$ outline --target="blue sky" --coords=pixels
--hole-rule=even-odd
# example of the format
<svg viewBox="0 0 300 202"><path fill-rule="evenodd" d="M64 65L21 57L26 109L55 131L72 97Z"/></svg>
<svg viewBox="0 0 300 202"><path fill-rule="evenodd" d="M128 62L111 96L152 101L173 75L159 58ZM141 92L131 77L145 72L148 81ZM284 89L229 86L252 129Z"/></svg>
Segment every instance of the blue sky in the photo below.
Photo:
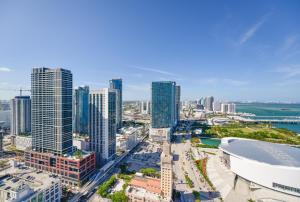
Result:
<svg viewBox="0 0 300 202"><path fill-rule="evenodd" d="M108 80L115 77L123 78L125 100L142 99L150 99L150 83L154 80L174 80L182 86L182 99L196 99L202 96L213 95L219 99L226 100L289 101L300 101L300 1L281 0L263 1L187 1L167 0L89 1L45 0L28 1L0 0L0 90L0 99L9 99L18 92L2 90L5 89L29 88L31 68L40 66L51 67L60 67L72 70L74 77L74 86L87 84L95 89L108 86Z"/></svg>

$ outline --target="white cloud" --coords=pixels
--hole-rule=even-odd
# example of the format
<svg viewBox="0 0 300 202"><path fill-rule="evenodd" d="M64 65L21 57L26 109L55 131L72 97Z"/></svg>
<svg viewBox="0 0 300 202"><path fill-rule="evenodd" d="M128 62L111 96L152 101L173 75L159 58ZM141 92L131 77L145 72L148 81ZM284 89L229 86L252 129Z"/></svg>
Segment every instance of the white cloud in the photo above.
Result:
<svg viewBox="0 0 300 202"><path fill-rule="evenodd" d="M298 36L296 35L291 35L293 36L288 36L285 40L282 47L282 51L286 51L292 47L293 47L296 42L297 42L298 38Z"/></svg>
<svg viewBox="0 0 300 202"><path fill-rule="evenodd" d="M274 72L284 74L282 75L286 78L289 78L294 77L300 75L300 65L287 65L289 66L285 66L277 68Z"/></svg>
<svg viewBox="0 0 300 202"><path fill-rule="evenodd" d="M166 71L164 70L153 68L144 67L138 66L130 66L130 67L141 70L151 72L157 73L170 76L177 76L177 75L171 72Z"/></svg>
<svg viewBox="0 0 300 202"><path fill-rule="evenodd" d="M4 67L0 67L0 72L11 72L13 70L10 68Z"/></svg>
<svg viewBox="0 0 300 202"><path fill-rule="evenodd" d="M264 15L261 19L249 28L241 37L239 43L241 45L248 41L250 38L254 36L259 29L266 21L270 14L271 13Z"/></svg>

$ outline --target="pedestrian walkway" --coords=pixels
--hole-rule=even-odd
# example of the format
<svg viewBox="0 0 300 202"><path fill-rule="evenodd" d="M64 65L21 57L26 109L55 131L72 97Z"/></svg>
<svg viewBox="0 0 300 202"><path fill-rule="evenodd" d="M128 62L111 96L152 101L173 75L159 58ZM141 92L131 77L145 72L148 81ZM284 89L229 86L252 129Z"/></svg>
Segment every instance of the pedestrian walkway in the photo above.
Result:
<svg viewBox="0 0 300 202"><path fill-rule="evenodd" d="M219 191L222 198L225 199L233 188L234 179L235 175L226 167L220 162L218 155L215 155L210 157L207 163L207 173L209 178L216 188Z"/></svg>

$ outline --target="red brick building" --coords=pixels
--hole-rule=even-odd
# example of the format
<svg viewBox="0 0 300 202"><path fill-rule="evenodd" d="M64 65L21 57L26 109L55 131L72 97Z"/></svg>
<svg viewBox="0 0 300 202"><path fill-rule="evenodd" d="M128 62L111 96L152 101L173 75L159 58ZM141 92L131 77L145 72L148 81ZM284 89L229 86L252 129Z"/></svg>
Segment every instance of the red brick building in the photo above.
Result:
<svg viewBox="0 0 300 202"><path fill-rule="evenodd" d="M31 167L41 170L47 171L60 176L63 184L70 186L79 186L85 183L94 172L96 167L96 160L94 152L90 153L84 152L81 157L75 157L74 155L64 156L57 156L53 154L49 153L43 153L32 151L26 151L25 154L25 165Z"/></svg>

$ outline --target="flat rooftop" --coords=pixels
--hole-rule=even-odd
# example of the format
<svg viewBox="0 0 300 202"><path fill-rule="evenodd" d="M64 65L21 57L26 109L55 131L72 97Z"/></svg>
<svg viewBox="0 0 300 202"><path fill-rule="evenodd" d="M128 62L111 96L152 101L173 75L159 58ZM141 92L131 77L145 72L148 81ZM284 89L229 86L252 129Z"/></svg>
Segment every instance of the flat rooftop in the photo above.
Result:
<svg viewBox="0 0 300 202"><path fill-rule="evenodd" d="M152 193L159 194L161 193L160 183L160 179L153 178L147 177L143 177L135 176L129 183L129 185L139 188L145 189L144 190Z"/></svg>
<svg viewBox="0 0 300 202"><path fill-rule="evenodd" d="M0 189L3 190L10 191L14 191L16 192L21 191L24 186L27 186L34 190L34 191L47 188L53 184L51 183L59 182L59 178L52 175L48 173L40 171L37 171L33 169L25 167L22 168L24 169L18 168L10 168L8 172L9 173L14 174L6 177L3 177L0 181Z"/></svg>
<svg viewBox="0 0 300 202"><path fill-rule="evenodd" d="M285 166L294 167L300 167L300 148L297 148L286 145L254 140L238 138L223 138L219 147L226 152L252 160L273 165Z"/></svg>

